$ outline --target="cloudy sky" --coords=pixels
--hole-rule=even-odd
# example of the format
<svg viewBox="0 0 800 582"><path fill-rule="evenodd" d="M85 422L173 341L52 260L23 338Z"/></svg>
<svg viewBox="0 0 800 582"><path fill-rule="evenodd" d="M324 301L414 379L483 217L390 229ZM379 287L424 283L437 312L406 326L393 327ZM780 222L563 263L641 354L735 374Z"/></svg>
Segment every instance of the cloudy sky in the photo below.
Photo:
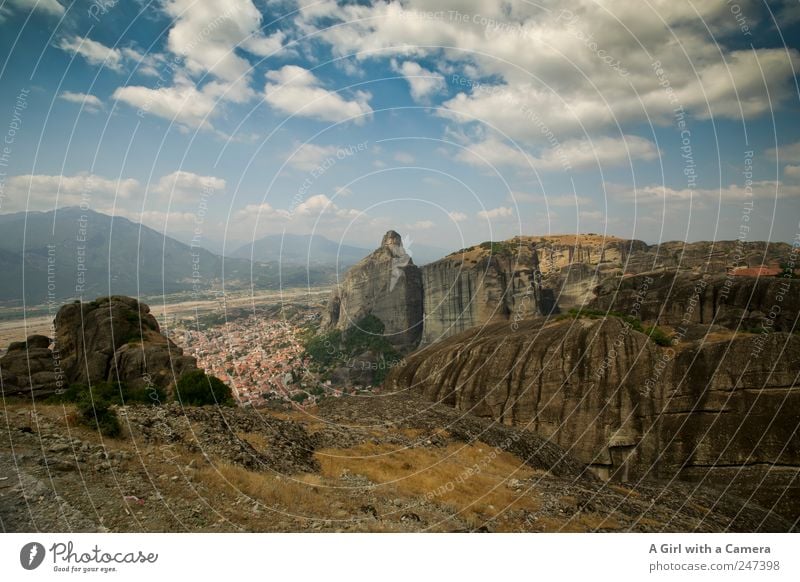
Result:
<svg viewBox="0 0 800 582"><path fill-rule="evenodd" d="M196 233L210 249L230 249L264 234L318 232L335 239L371 247L391 227L417 242L449 249L520 234L594 232L647 240L769 239L791 241L800 229L800 40L799 1L697 0L576 0L570 1L410 0L367 3L326 0L127 0L0 0L0 213L45 210L80 204L98 211L122 215L188 242Z"/></svg>

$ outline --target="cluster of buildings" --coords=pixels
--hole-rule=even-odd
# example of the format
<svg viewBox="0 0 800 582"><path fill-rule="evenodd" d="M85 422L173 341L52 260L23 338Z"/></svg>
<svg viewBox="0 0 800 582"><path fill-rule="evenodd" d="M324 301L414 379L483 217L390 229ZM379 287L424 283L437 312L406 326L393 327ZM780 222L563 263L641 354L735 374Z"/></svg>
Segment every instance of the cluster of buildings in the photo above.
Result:
<svg viewBox="0 0 800 582"><path fill-rule="evenodd" d="M199 367L231 386L241 406L257 406L271 399L289 400L304 406L313 404L323 395L337 396L341 394L330 387L330 382L320 382L316 375L308 371L308 362L303 358L304 348L300 340L300 328L288 322L264 317L249 316L204 329L172 329L169 334L172 340L184 349L185 354L196 357Z"/></svg>

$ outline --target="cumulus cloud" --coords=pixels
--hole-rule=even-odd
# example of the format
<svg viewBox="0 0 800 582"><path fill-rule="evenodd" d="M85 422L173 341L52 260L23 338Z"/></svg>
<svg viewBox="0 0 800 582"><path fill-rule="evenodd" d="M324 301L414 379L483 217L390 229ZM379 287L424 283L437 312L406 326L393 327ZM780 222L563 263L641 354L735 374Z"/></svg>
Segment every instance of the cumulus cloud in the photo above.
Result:
<svg viewBox="0 0 800 582"><path fill-rule="evenodd" d="M392 66L394 70L402 75L408 83L410 88L410 93L413 99L418 102L425 103L429 102L430 97L444 90L446 86L444 77L439 73L433 72L424 68L414 61L405 61L399 64L397 61L393 61Z"/></svg>
<svg viewBox="0 0 800 582"><path fill-rule="evenodd" d="M296 65L286 65L280 69L269 71L266 75L268 81L265 87L264 100L275 109L286 114L312 118L324 121L339 122L351 119L356 123L362 123L365 115L371 114L372 110L368 103L371 94L361 91L355 91L353 100L347 100L338 93L324 88L318 78L309 70Z"/></svg>
<svg viewBox="0 0 800 582"><path fill-rule="evenodd" d="M209 73L219 79L231 82L249 74L251 64L236 52L237 46L262 57L280 50L284 39L284 33L278 32L268 38L260 31L262 16L251 0L229 0L224 3L224 10L214 3L191 0L167 0L164 4L164 12L173 19L173 25L168 34L168 47L171 52L184 58L185 66L190 73L196 74Z"/></svg>
<svg viewBox="0 0 800 582"><path fill-rule="evenodd" d="M335 146L325 146L308 143L306 144L298 145L290 155L287 161L288 164L303 171L311 171L318 167L327 159L336 155L337 149Z"/></svg>
<svg viewBox="0 0 800 582"><path fill-rule="evenodd" d="M486 210L482 210L477 213L478 218L489 220L493 220L510 218L514 216L514 211L509 207L499 207L492 209Z"/></svg>
<svg viewBox="0 0 800 582"><path fill-rule="evenodd" d="M468 217L465 213L457 211L453 211L449 213L449 215L450 219L454 222L462 222L468 219Z"/></svg>
<svg viewBox="0 0 800 582"><path fill-rule="evenodd" d="M251 63L240 53L245 52L264 57L281 51L286 37L284 32L279 31L267 36L261 32L262 15L251 0L232 0L225 3L225 9L221 11L215 4L190 0L167 0L163 5L163 10L174 21L167 38L167 47L171 53L178 56L183 64L174 74L173 85L156 87L136 86L119 87L113 95L144 113L152 114L194 128L214 129L211 119L218 115L226 102L244 103L255 97L256 93L251 87L252 77ZM158 57L142 59L142 72L153 70L158 63ZM201 87L194 79L200 76L211 77Z"/></svg>
<svg viewBox="0 0 800 582"><path fill-rule="evenodd" d="M116 201L122 202L134 200L141 191L139 181L130 178L117 180L87 173L82 173L73 176L53 175L24 175L12 176L6 184L3 212L12 212L24 210L52 210L60 207L75 206L86 203L93 207L102 204L106 204Z"/></svg>
<svg viewBox="0 0 800 582"><path fill-rule="evenodd" d="M800 141L779 146L778 148L771 148L765 151L765 155L778 159L779 163L791 163L796 164L800 163Z"/></svg>
<svg viewBox="0 0 800 582"><path fill-rule="evenodd" d="M235 212L228 226L228 231L235 231L237 238L242 238L241 233L251 233L258 238L267 234L285 231L290 232L316 232L332 234L339 233L354 221L365 218L365 214L359 210L344 208L337 205L327 195L319 194L310 197L293 208L286 209L276 208L268 203L250 204Z"/></svg>
<svg viewBox="0 0 800 582"><path fill-rule="evenodd" d="M792 98L794 72L800 64L800 53L795 49L771 48L735 49L718 40L738 31L727 0L711 0L701 3L649 2L631 10L627 0L575 0L566 11L563 3L553 0L536 3L493 3L482 0L465 0L443 9L442 4L429 0L336 6L334 1L300 5L304 29L330 44L335 56L356 55L361 59L392 58L437 58L467 78L458 82L459 93L443 105L459 124L479 120L492 125L515 139L541 142L542 124L563 136L614 127L619 123L647 122L670 123L676 105L697 117L752 118ZM449 8L469 17L465 19L452 18Z"/></svg>
<svg viewBox="0 0 800 582"><path fill-rule="evenodd" d="M217 99L211 91L198 89L192 81L186 78L177 78L173 86L153 88L141 86L126 86L117 88L113 94L113 98L126 103L138 109L143 114L148 113L192 127L200 127L211 128L210 118L215 111L217 104Z"/></svg>
<svg viewBox="0 0 800 582"><path fill-rule="evenodd" d="M97 112L103 109L103 102L95 95L77 92L63 91L59 96L60 99L81 105L84 110L92 113Z"/></svg>
<svg viewBox="0 0 800 582"><path fill-rule="evenodd" d="M169 197L170 201L186 203L198 202L203 196L207 197L224 191L226 187L226 181L221 178L200 175L190 172L179 170L160 178L152 189L154 193Z"/></svg>
<svg viewBox="0 0 800 582"><path fill-rule="evenodd" d="M788 165L784 167L784 175L788 178L793 180L800 179L800 165Z"/></svg>
<svg viewBox="0 0 800 582"><path fill-rule="evenodd" d="M567 140L543 151L538 155L531 154L492 135L472 144L457 154L457 159L470 164L480 166L486 164L524 168L532 168L538 171L549 171L579 169L595 166L608 167L628 164L635 160L651 161L658 158L659 152L654 143L638 136L626 135L620 138L606 137Z"/></svg>
<svg viewBox="0 0 800 582"><path fill-rule="evenodd" d="M585 196L536 194L514 191L508 197L509 202L524 203L532 203L556 207L564 207L587 206L593 204L592 199Z"/></svg>
<svg viewBox="0 0 800 582"><path fill-rule="evenodd" d="M766 200L790 198L800 198L800 184L794 185L776 181L764 180L754 182L750 188L737 184L733 184L719 188L693 189L677 189L660 185L648 185L634 190L630 188L618 185L609 185L609 191L617 198L621 200L640 203L662 203L666 200L667 204L687 203L691 201L701 202L718 200L723 203L732 201L737 202L752 199L762 199Z"/></svg>
<svg viewBox="0 0 800 582"><path fill-rule="evenodd" d="M87 37L82 38L78 36L74 36L61 39L59 46L61 49L74 55L78 55L82 57L89 63L93 65L102 66L117 71L122 70L123 55L119 49L108 47Z"/></svg>
<svg viewBox="0 0 800 582"><path fill-rule="evenodd" d="M415 162L415 159L413 155L407 152L397 152L394 156L395 161L405 164L411 164Z"/></svg>
<svg viewBox="0 0 800 582"><path fill-rule="evenodd" d="M7 3L13 8L24 10L36 11L53 16L62 16L65 12L64 7L56 0L9 0ZM0 9L0 23L2 20L2 12Z"/></svg>
<svg viewBox="0 0 800 582"><path fill-rule="evenodd" d="M410 230L428 230L433 229L436 225L436 223L430 220L420 220L422 221L417 221L411 224L407 224L406 227Z"/></svg>

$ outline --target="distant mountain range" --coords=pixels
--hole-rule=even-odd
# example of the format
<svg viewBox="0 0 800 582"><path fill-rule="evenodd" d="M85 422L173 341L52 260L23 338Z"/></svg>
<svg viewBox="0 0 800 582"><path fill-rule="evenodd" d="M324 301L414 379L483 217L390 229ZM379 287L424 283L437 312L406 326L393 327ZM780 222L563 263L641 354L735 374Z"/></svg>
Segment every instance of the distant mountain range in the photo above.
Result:
<svg viewBox="0 0 800 582"><path fill-rule="evenodd" d="M226 289L254 287L260 289L324 284L334 280L334 267L322 265L305 267L268 261L255 263L239 258L225 258L198 247L192 247L128 219L69 206L58 211L18 213L0 216L0 297L0 302L12 304L41 304L51 299L58 301L80 296L87 298L112 294L139 296L193 291L206 291L221 287L224 279Z"/></svg>
<svg viewBox="0 0 800 582"><path fill-rule="evenodd" d="M369 249L337 243L321 235L301 235L288 233L281 235L269 235L241 247L230 254L231 257L264 262L279 262L284 265L336 266L341 267L352 266L371 253ZM412 256L415 264L422 265L439 259L449 252L439 248L414 243L407 249Z"/></svg>

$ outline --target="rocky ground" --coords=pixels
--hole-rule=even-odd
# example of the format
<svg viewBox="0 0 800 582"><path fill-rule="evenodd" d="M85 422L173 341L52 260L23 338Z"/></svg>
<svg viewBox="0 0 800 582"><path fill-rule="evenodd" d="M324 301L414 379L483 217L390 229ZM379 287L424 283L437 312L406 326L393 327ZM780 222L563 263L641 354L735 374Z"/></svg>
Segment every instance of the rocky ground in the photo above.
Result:
<svg viewBox="0 0 800 582"><path fill-rule="evenodd" d="M697 490L691 483L649 484L607 483L583 472L582 466L558 447L531 433L461 414L450 407L422 402L402 393L328 400L312 411L278 407L266 410L132 406L119 411L125 430L121 439L102 439L97 432L75 423L71 407L6 400L0 414L0 526L3 531L329 531L490 531L788 531L792 524L757 507L708 487Z"/></svg>

